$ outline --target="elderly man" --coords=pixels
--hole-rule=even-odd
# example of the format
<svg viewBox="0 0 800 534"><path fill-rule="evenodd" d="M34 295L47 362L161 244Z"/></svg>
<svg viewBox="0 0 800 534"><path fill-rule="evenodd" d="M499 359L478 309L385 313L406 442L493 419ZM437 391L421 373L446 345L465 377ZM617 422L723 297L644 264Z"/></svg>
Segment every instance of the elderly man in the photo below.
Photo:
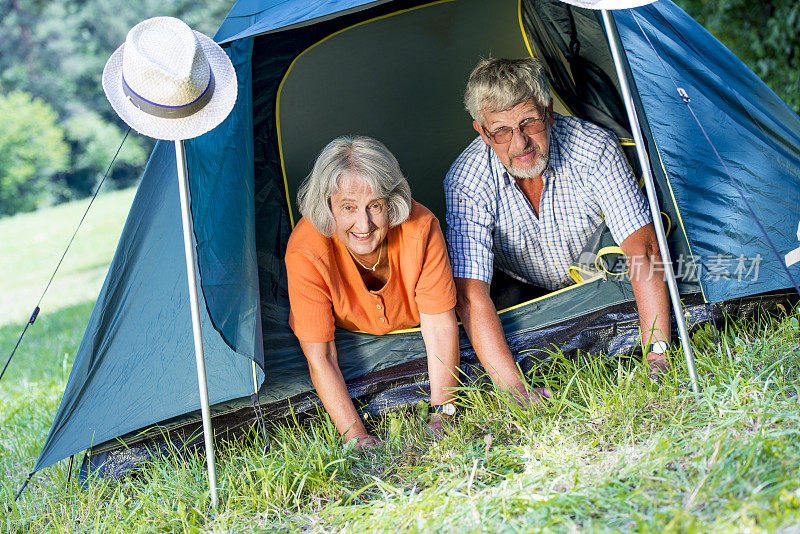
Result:
<svg viewBox="0 0 800 534"><path fill-rule="evenodd" d="M604 220L627 257L633 291L638 307L642 339L649 348L647 358L652 374L668 369L667 350L670 336L669 303L656 236L648 207L614 135L591 123L554 113L549 84L540 62L530 58L482 60L470 75L464 99L478 137L458 156L445 177L447 239L458 295L457 311L479 359L495 383L522 399L550 396L548 390L528 390L510 351L489 290L495 268L510 278L549 292L568 285L568 268L578 257L592 233Z"/></svg>

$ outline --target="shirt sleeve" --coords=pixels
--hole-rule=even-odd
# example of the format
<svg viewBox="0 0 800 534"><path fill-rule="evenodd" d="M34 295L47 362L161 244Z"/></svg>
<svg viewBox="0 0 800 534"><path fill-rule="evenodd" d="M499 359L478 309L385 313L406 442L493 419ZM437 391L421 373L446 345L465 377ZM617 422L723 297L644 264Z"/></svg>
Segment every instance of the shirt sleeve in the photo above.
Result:
<svg viewBox="0 0 800 534"><path fill-rule="evenodd" d="M599 155L596 169L590 176L590 187L601 207L607 224L616 242L620 244L634 232L652 221L650 211L647 202L617 141L610 133L606 133L605 143Z"/></svg>
<svg viewBox="0 0 800 534"><path fill-rule="evenodd" d="M466 164L461 164L457 161L450 170L444 183L445 190L447 234L447 246L452 265L453 277L475 279L491 283L493 268L493 252L494 210L474 189L471 184L478 186L488 170L484 171Z"/></svg>
<svg viewBox="0 0 800 534"><path fill-rule="evenodd" d="M287 279L290 304L290 315L289 322L290 326L299 340L307 342L327 342L333 340L335 330L331 296L329 287L319 270L319 265L303 252L291 251L286 254Z"/></svg>
<svg viewBox="0 0 800 534"><path fill-rule="evenodd" d="M437 219L433 216L428 227L426 239L422 239L422 263L420 275L415 290L415 301L420 312L431 315L443 313L456 306L456 290L444 238Z"/></svg>

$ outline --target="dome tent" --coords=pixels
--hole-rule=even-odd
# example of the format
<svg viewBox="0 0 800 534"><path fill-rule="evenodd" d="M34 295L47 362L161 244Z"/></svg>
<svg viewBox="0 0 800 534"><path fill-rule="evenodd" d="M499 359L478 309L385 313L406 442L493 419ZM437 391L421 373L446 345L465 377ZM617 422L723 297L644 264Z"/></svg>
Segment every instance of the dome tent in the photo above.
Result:
<svg viewBox="0 0 800 534"><path fill-rule="evenodd" d="M455 1L334 1L319 3L242 0L236 4L216 35L236 66L240 96L231 116L216 129L186 144L202 303L209 394L217 432L253 422L252 394L256 388L261 411L267 416L284 414L290 399L296 411L313 405L314 395L305 360L287 324L288 311L283 254L288 236L298 217L293 199L317 152L332 138L345 133L367 134L382 140L396 155L416 197L444 221L442 178L453 160L475 135L460 100L468 73L479 57L536 55L546 61L560 112L592 120L613 131L630 151L627 122L603 27L597 13L551 0ZM680 290L694 323L727 309L776 301L792 285L670 81L677 78L729 170L741 185L781 254L795 249L800 201L800 121L752 72L669 0L611 14L621 40L662 209L673 223L669 241L673 258L697 258L697 275L680 279ZM85 466L112 474L142 444L166 431L190 432L199 420L179 214L174 154L170 143L158 143L150 158L110 269L79 348L63 399L34 471L91 447ZM625 354L637 345L638 326L631 286L621 277L599 276L533 301L520 303L499 312L512 350L525 370L553 343L565 350ZM340 364L352 393L374 410L420 398L425 377L425 353L420 334L414 329L379 337L337 330ZM464 366L477 362L463 333L461 343ZM759 259L739 268L738 258Z"/></svg>

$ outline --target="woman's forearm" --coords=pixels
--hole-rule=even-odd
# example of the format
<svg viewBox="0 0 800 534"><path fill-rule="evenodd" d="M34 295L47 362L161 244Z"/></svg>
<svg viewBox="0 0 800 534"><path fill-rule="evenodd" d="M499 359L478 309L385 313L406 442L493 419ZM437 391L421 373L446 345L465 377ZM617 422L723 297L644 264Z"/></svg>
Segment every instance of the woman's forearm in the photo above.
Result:
<svg viewBox="0 0 800 534"><path fill-rule="evenodd" d="M431 404L436 405L450 402L453 397L452 388L458 385L458 368L460 357L458 338L458 328L454 309L440 314L430 315L420 313L421 323L421 331L426 348L431 389Z"/></svg>
<svg viewBox="0 0 800 534"><path fill-rule="evenodd" d="M334 342L322 343L308 343L300 341L300 345L308 361L312 381L319 396L327 412L345 441L360 436L367 435L366 430L348 393L345 382L338 365L336 349Z"/></svg>

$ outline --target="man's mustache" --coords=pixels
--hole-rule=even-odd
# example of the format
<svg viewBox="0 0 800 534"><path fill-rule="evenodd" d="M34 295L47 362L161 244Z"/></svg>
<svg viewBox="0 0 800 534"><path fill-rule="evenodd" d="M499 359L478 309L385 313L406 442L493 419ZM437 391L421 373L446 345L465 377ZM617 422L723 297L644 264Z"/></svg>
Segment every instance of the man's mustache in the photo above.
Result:
<svg viewBox="0 0 800 534"><path fill-rule="evenodd" d="M538 145L533 145L518 153L511 153L510 156L512 159L517 157L526 155L534 151L537 155L541 156L543 153Z"/></svg>

